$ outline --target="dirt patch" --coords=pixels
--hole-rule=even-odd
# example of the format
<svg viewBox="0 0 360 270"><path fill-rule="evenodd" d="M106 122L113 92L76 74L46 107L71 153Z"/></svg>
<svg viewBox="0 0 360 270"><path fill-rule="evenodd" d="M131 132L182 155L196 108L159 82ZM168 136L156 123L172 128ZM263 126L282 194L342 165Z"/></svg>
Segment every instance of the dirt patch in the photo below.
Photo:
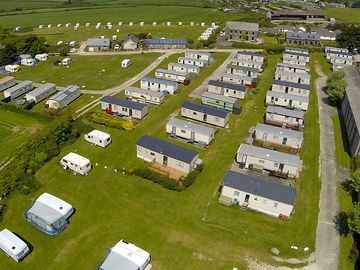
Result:
<svg viewBox="0 0 360 270"><path fill-rule="evenodd" d="M199 260L204 261L213 261L213 260L212 258L205 255L201 253L193 253L193 256Z"/></svg>
<svg viewBox="0 0 360 270"><path fill-rule="evenodd" d="M34 124L26 128L26 131L31 135L35 133L43 127L39 124Z"/></svg>
<svg viewBox="0 0 360 270"><path fill-rule="evenodd" d="M13 128L12 126L11 132L14 134L16 134L22 131L23 128L19 126L14 126Z"/></svg>

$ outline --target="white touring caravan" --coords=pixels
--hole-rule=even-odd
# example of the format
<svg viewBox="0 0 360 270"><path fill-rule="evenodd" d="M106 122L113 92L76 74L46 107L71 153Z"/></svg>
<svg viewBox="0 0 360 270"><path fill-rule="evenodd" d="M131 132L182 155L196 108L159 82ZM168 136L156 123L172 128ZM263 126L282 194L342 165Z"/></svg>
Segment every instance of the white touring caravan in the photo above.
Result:
<svg viewBox="0 0 360 270"><path fill-rule="evenodd" d="M87 175L87 174L91 169L91 165L90 160L82 156L71 152L65 156L61 159L60 164L63 166L64 170L70 169L71 170L76 174L78 173L82 175Z"/></svg>
<svg viewBox="0 0 360 270"><path fill-rule="evenodd" d="M29 252L29 248L25 242L18 237L13 233L7 229L5 229L0 232L0 249L2 249L6 254L8 256L15 260L17 262L21 261Z"/></svg>
<svg viewBox="0 0 360 270"><path fill-rule="evenodd" d="M105 147L111 143L111 136L108 134L104 132L98 130L94 130L89 133L84 135L85 140L96 145L100 146L105 148Z"/></svg>

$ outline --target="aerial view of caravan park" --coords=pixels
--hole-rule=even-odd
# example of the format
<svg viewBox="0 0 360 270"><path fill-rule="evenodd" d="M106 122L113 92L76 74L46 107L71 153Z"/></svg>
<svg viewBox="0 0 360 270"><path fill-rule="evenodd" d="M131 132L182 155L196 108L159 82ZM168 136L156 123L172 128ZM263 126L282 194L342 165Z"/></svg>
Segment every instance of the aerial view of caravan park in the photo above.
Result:
<svg viewBox="0 0 360 270"><path fill-rule="evenodd" d="M0 270L313 270L360 270L360 0L0 0Z"/></svg>

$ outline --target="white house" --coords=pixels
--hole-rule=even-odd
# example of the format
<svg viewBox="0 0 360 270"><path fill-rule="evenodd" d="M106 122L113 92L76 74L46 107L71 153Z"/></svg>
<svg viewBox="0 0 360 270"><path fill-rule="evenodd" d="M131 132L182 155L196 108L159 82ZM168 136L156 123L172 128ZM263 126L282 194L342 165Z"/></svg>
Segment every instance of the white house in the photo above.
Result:
<svg viewBox="0 0 360 270"><path fill-rule="evenodd" d="M297 73L281 71L277 71L275 74L275 78L276 80L285 81L302 84L310 84L310 80L311 78L309 74L305 73Z"/></svg>
<svg viewBox="0 0 360 270"><path fill-rule="evenodd" d="M43 100L56 92L56 85L52 83L46 83L33 90L25 95L25 98L27 102L35 102L36 104L42 101Z"/></svg>
<svg viewBox="0 0 360 270"><path fill-rule="evenodd" d="M159 105L164 101L165 97L163 93L155 91L133 87L129 86L131 87L126 88L125 91L125 95L129 98L139 102L155 104L155 105Z"/></svg>
<svg viewBox="0 0 360 270"><path fill-rule="evenodd" d="M12 258L13 259L17 262L21 261L30 251L30 250L26 243L13 233L7 229L3 229L0 233L0 248L7 256Z"/></svg>
<svg viewBox="0 0 360 270"><path fill-rule="evenodd" d="M185 58L198 59L204 60L209 62L210 63L214 62L214 58L212 54L208 52L196 51L185 51Z"/></svg>
<svg viewBox="0 0 360 270"><path fill-rule="evenodd" d="M16 83L15 78L11 76L6 76L2 78L0 78L0 92L5 90L15 85Z"/></svg>
<svg viewBox="0 0 360 270"><path fill-rule="evenodd" d="M208 66L208 62L207 60L191 58L179 57L177 61L181 64L194 65L200 67L206 67Z"/></svg>
<svg viewBox="0 0 360 270"><path fill-rule="evenodd" d="M208 83L208 92L222 95L226 96L240 99L244 99L246 95L246 87L243 85L239 85L220 81L214 80L210 80Z"/></svg>
<svg viewBox="0 0 360 270"><path fill-rule="evenodd" d="M86 175L90 171L92 166L91 165L90 160L82 156L75 153L70 152L70 153L63 157L60 161L60 163L64 170L68 170L69 169L73 171L76 175L78 173L82 175Z"/></svg>
<svg viewBox="0 0 360 270"><path fill-rule="evenodd" d="M163 69L156 69L155 72L156 79L157 78L172 81L173 81L187 85L190 81L190 74L188 73L186 73L174 71Z"/></svg>
<svg viewBox="0 0 360 270"><path fill-rule="evenodd" d="M141 88L144 89L161 92L165 93L174 94L178 88L178 84L175 82L154 78L147 77L143 77L141 80Z"/></svg>
<svg viewBox="0 0 360 270"><path fill-rule="evenodd" d="M220 73L218 76L218 80L222 82L232 83L235 84L244 85L251 88L256 86L256 79L249 76L245 76L241 75L226 73Z"/></svg>
<svg viewBox="0 0 360 270"><path fill-rule="evenodd" d="M102 110L107 112L109 114L115 114L119 116L124 116L129 117L140 120L145 117L148 113L148 105L143 103L137 102L132 101L124 99L120 99L116 97L112 96L104 96L101 100L101 106Z"/></svg>
<svg viewBox="0 0 360 270"><path fill-rule="evenodd" d="M26 66L34 66L36 62L35 61L34 59L21 59L21 65Z"/></svg>
<svg viewBox="0 0 360 270"><path fill-rule="evenodd" d="M301 110L292 110L277 106L267 106L267 108L265 116L265 123L272 125L296 129L303 127L304 123L304 112Z"/></svg>
<svg viewBox="0 0 360 270"><path fill-rule="evenodd" d="M47 61L49 59L49 55L46 53L42 53L44 54L37 54L35 55L35 59L37 59L39 61Z"/></svg>
<svg viewBox="0 0 360 270"><path fill-rule="evenodd" d="M272 86L271 90L276 92L290 94L290 95L294 95L306 97L309 97L310 93L310 85L308 84L304 84L291 82L287 81L273 80L272 82Z"/></svg>
<svg viewBox="0 0 360 270"><path fill-rule="evenodd" d="M232 171L228 171L223 180L219 200L220 203L230 206L231 205L240 205L243 209L247 208L270 215L276 217L289 217L292 213L296 198L296 189L291 187L279 184L275 182L265 180L255 176Z"/></svg>
<svg viewBox="0 0 360 270"><path fill-rule="evenodd" d="M33 89L32 82L32 81L25 80L20 83L9 88L5 90L4 91L4 98L9 98L12 100L24 94Z"/></svg>
<svg viewBox="0 0 360 270"><path fill-rule="evenodd" d="M104 148L110 144L111 142L111 138L110 134L98 130L94 130L89 133L84 135L84 139L89 142L95 145L100 146Z"/></svg>
<svg viewBox="0 0 360 270"><path fill-rule="evenodd" d="M125 59L121 62L121 66L124 68L128 68L132 63L130 59Z"/></svg>
<svg viewBox="0 0 360 270"><path fill-rule="evenodd" d="M309 99L308 97L297 96L293 95L280 93L273 91L268 91L267 93L266 100L266 104L269 105L274 105L289 108L295 109L299 109L305 111L308 109Z"/></svg>
<svg viewBox="0 0 360 270"><path fill-rule="evenodd" d="M260 63L264 63L265 59L265 56L263 54L255 52L247 51L238 51L236 55L236 58L251 61L255 61Z"/></svg>
<svg viewBox="0 0 360 270"><path fill-rule="evenodd" d="M176 63L169 63L168 66L168 70L180 72L186 73L190 73L198 75L200 72L200 67L193 65L182 64Z"/></svg>
<svg viewBox="0 0 360 270"><path fill-rule="evenodd" d="M226 73L238 75L242 76L246 76L254 78L258 78L259 74L259 69L251 67L245 66L241 66L229 64L228 66L227 64L227 69Z"/></svg>
<svg viewBox="0 0 360 270"><path fill-rule="evenodd" d="M309 68L308 66L304 66L292 64L284 63L278 63L276 67L276 71L294 72L295 73L307 73L309 72Z"/></svg>
<svg viewBox="0 0 360 270"><path fill-rule="evenodd" d="M71 85L67 87L62 91L60 91L48 99L45 104L45 107L54 109L59 110L60 110L68 105L76 99L81 96L81 91L79 87L74 85Z"/></svg>

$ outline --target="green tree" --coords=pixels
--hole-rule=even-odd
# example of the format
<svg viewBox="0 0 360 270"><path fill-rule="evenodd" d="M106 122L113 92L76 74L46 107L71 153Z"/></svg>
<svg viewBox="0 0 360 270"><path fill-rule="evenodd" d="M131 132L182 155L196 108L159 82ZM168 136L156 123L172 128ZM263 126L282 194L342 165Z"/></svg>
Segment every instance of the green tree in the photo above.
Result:
<svg viewBox="0 0 360 270"><path fill-rule="evenodd" d="M10 44L6 45L5 46L5 47L1 49L0 50L0 66L10 64L14 62L17 55L17 49L14 45Z"/></svg>
<svg viewBox="0 0 360 270"><path fill-rule="evenodd" d="M356 169L352 174L352 176L351 180L350 185L354 191L359 192L360 192L360 168Z"/></svg>
<svg viewBox="0 0 360 270"><path fill-rule="evenodd" d="M341 33L337 36L336 40L338 44L342 47L347 48L351 51L355 51L353 50L356 49L360 50L360 28L354 25L349 25L347 28L343 29Z"/></svg>
<svg viewBox="0 0 360 270"><path fill-rule="evenodd" d="M327 91L326 91L330 99L331 103L335 104L339 104L343 98L345 94L346 87L346 83L343 79L345 75L343 71L338 71L333 73L329 76L329 77L327 81Z"/></svg>
<svg viewBox="0 0 360 270"><path fill-rule="evenodd" d="M348 225L351 232L360 234L360 203L354 203L351 209L348 214Z"/></svg>

